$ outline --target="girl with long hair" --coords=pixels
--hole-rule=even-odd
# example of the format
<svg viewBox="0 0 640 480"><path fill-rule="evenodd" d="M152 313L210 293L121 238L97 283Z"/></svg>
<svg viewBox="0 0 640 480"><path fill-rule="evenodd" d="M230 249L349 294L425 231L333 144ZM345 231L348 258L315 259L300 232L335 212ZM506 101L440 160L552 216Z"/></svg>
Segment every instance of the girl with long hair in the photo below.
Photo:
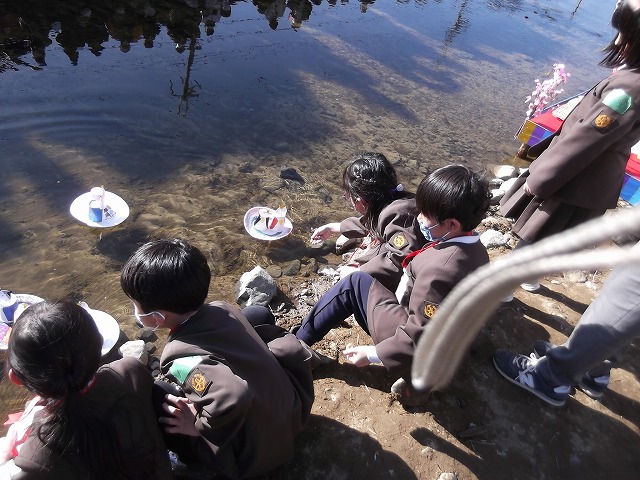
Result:
<svg viewBox="0 0 640 480"><path fill-rule="evenodd" d="M405 191L402 185L398 183L396 172L393 166L383 154L375 152L363 152L356 155L343 170L343 195L359 215L339 222L330 223L317 228L311 236L311 243L327 240L334 233L339 233L348 238L363 238L363 242L340 271L342 278L356 269L367 272L390 289L395 290L402 274L401 262L405 255L420 248L424 242L416 220L418 212L415 203L414 195Z"/></svg>
<svg viewBox="0 0 640 480"><path fill-rule="evenodd" d="M13 446L13 469L16 478L25 479L167 479L172 478L171 468L151 402L153 379L146 367L135 358L124 358L100 367L103 338L89 313L79 305L67 301L38 303L27 308L15 323L9 342L5 370L10 380L37 395L36 404L42 407L36 414L24 437Z"/></svg>
<svg viewBox="0 0 640 480"><path fill-rule="evenodd" d="M615 36L604 50L605 56L600 65L614 69L613 73L589 90L565 120L558 134L505 195L501 201L500 214L516 219L513 230L520 238L519 248L575 226L583 222L603 215L605 211L616 207L632 146L640 140L640 0L624 0L617 3L611 22L616 31ZM524 289L534 291L540 287L536 280L521 284Z"/></svg>

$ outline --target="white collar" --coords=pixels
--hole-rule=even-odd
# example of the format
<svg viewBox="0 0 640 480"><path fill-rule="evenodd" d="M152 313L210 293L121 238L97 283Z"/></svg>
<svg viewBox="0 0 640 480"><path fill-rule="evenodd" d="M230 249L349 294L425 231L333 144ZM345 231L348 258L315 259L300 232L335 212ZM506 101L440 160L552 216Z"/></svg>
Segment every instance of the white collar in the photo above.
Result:
<svg viewBox="0 0 640 480"><path fill-rule="evenodd" d="M477 232L473 232L473 234L471 235L464 235L445 240L446 241L444 241L440 243L445 243L452 242L469 244L477 242L480 240L480 236Z"/></svg>

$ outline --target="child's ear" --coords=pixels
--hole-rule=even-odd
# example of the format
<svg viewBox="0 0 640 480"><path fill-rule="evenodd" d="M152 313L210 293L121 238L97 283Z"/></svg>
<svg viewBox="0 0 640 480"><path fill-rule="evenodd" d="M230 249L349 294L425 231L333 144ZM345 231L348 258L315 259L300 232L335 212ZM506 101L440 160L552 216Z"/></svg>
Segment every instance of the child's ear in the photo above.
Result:
<svg viewBox="0 0 640 480"><path fill-rule="evenodd" d="M456 219L454 218L449 218L443 222L443 224L446 228L449 231L453 233L461 233L462 231L462 226L460 222Z"/></svg>
<svg viewBox="0 0 640 480"><path fill-rule="evenodd" d="M19 386L23 386L23 384L20 379L16 376L12 369L9 369L8 372L8 376L9 378L12 382L13 383Z"/></svg>

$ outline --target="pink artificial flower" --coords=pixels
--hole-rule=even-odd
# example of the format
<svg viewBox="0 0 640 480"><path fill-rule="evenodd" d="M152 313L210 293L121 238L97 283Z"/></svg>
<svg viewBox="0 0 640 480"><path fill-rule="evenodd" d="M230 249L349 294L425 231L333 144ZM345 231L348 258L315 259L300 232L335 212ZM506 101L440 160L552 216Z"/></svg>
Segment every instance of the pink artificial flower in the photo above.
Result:
<svg viewBox="0 0 640 480"><path fill-rule="evenodd" d="M567 83L570 74L565 72L565 64L554 64L552 77L542 82L538 79L535 79L536 87L532 94L525 99L525 103L528 103L527 118L531 118L541 113L543 109L565 90L556 88L563 83Z"/></svg>

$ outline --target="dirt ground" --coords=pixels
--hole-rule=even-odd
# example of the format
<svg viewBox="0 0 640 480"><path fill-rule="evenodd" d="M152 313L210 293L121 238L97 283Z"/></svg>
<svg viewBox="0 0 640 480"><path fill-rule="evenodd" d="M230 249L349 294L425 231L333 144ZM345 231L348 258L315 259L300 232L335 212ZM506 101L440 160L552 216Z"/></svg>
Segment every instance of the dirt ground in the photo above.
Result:
<svg viewBox="0 0 640 480"><path fill-rule="evenodd" d="M637 343L632 344L625 362L613 372L609 391L597 402L578 390L563 408L555 408L504 380L494 369L491 359L496 348L507 348L527 355L538 338L562 343L599 290L608 272L577 272L545 277L538 292L532 294L518 288L511 303L503 304L483 328L451 384L442 391L433 393L423 407L406 408L393 399L389 391L394 379L381 366L359 368L348 364L341 353L348 343L369 343L369 337L351 320L329 334L315 349L337 359L336 363L315 369L316 398L309 424L298 440L297 457L264 479L354 479L359 478L474 479L637 478L640 414L637 402L640 392L637 376L640 366ZM310 284L322 291L321 283L309 279L301 285L289 281L292 288L283 288L280 299L292 309L278 314L278 322L287 328L297 322L315 300L308 295ZM492 258L509 252L494 249Z"/></svg>

